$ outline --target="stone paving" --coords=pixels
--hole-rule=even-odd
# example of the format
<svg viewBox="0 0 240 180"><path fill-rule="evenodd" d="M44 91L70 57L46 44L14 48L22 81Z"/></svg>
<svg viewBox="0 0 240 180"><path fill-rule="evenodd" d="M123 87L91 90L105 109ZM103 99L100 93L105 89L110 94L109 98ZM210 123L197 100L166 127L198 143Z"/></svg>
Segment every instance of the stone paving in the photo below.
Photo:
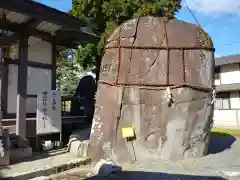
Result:
<svg viewBox="0 0 240 180"><path fill-rule="evenodd" d="M102 180L100 179L115 180L123 179L132 180L161 179L180 180L214 180L222 180L226 179L235 180L240 180L240 140L237 140L231 147L231 148L219 153L215 154L210 154L204 157L195 159L190 159L178 162L163 161L163 160L156 162L144 162L138 161L137 164L126 164L122 165L123 171L109 176L110 177L93 177L89 179ZM76 175L70 174L65 174L65 176L59 179L65 180L66 179L74 179L73 177L80 180L85 178L83 173Z"/></svg>
<svg viewBox="0 0 240 180"><path fill-rule="evenodd" d="M201 158L195 159L191 159L178 162L163 161L163 160L156 162L144 162L138 161L137 164L126 164L122 165L123 171L119 173L116 173L107 177L92 177L88 180L120 180L118 179L134 180L159 179L176 180L223 180L227 179L232 180L240 180L240 141L238 140L233 144L231 148L217 154L211 154L207 156ZM58 180L67 180L74 179L79 180L86 179L86 173L90 172L90 168L84 171L81 167L80 169L75 169L74 172L67 172L60 176L56 176L50 179Z"/></svg>
<svg viewBox="0 0 240 180"><path fill-rule="evenodd" d="M126 169L129 171L155 172L173 174L178 174L181 180L181 175L193 175L191 178L202 179L207 179L215 177L228 179L232 178L236 178L240 179L240 140L238 140L233 144L232 144L231 148L219 153L215 154L210 154L202 158L190 159L178 162L161 161L155 162L146 162L142 163L140 162L136 165L124 165L124 169ZM183 179L186 179L186 177L184 176ZM201 176L203 177L195 177L197 176ZM169 179L171 176L169 174Z"/></svg>
<svg viewBox="0 0 240 180"><path fill-rule="evenodd" d="M86 158L77 158L64 150L63 151L59 151L51 153L47 155L42 155L39 157L34 159L34 160L30 159L27 161L16 164L14 164L2 169L0 169L0 173L2 177L6 177L9 179L29 179L40 176L49 176L49 175L61 172L61 170L67 170L74 167L78 167L79 165L88 163L90 161Z"/></svg>
<svg viewBox="0 0 240 180"><path fill-rule="evenodd" d="M125 179L130 180L163 179L186 180L184 179L203 180L207 179L220 180L226 179L235 180L240 180L240 140L236 140L231 147L223 151L216 154L210 154L204 157L195 159L190 159L178 162L173 162L161 160L157 162L141 162L141 160L134 164L122 164L122 172L114 174L108 177L92 177L89 179L107 179L112 180ZM43 171L48 168L63 164L67 164L74 161L83 161L83 159L74 157L68 153L64 153L58 155L47 157L40 160L24 162L20 164L9 166L9 168L0 170L1 175L16 177L27 172L39 171ZM90 164L77 168L57 174L50 176L44 176L44 173L38 175L38 180L42 179L67 180L67 179L78 180L86 179L86 175L91 171L93 165ZM215 147L219 144L213 144ZM219 143L223 143L220 140Z"/></svg>

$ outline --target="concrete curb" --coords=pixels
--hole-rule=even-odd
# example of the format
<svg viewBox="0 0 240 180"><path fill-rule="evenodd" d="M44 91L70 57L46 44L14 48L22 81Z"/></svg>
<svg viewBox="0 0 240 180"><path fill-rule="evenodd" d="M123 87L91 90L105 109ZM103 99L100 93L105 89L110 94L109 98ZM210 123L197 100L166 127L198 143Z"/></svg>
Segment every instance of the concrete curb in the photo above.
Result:
<svg viewBox="0 0 240 180"><path fill-rule="evenodd" d="M72 177L76 178L76 176L79 180L88 178L88 176L87 176L89 173L92 167L87 165L83 167L80 167L72 169L62 172L58 174L54 174L50 176L46 177L44 177L32 179L30 180L52 180L67 179L71 179L71 177Z"/></svg>
<svg viewBox="0 0 240 180"><path fill-rule="evenodd" d="M231 180L239 180L240 178L240 172L234 171L223 171L222 169L221 173L225 175L225 177L226 175L228 179Z"/></svg>
<svg viewBox="0 0 240 180"><path fill-rule="evenodd" d="M4 177L4 179L13 180L11 179L18 180L24 180L38 178L51 176L51 175L60 173L61 172L62 172L82 166L87 165L91 163L91 161L88 157L88 159L72 161L72 162L67 163L60 165L56 165L58 166L51 167L44 169L38 169L34 171L26 172L20 174L16 174L6 177Z"/></svg>

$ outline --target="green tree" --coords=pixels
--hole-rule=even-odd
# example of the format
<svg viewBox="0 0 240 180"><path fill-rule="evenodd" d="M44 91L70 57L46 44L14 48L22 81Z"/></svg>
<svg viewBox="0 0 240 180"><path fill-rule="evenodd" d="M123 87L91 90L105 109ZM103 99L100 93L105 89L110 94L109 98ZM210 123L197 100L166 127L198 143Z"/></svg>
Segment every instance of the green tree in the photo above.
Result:
<svg viewBox="0 0 240 180"><path fill-rule="evenodd" d="M81 64L85 68L91 66L95 64L101 61L101 57L106 37L120 24L125 21L132 18L137 17L149 15L154 16L162 16L170 18L174 18L175 14L181 7L181 0L72 0L72 9L70 12L71 15L84 19L84 18L88 21L90 26L94 32L101 35L101 40L94 44L89 44L81 46L76 54L76 58L77 62ZM99 68L99 63L97 65Z"/></svg>
<svg viewBox="0 0 240 180"><path fill-rule="evenodd" d="M59 54L57 58L57 87L61 92L64 95L74 94L75 90L77 86L78 78L79 66L78 68L77 64L74 64L74 59L70 56L73 56L73 52L67 49L62 49Z"/></svg>

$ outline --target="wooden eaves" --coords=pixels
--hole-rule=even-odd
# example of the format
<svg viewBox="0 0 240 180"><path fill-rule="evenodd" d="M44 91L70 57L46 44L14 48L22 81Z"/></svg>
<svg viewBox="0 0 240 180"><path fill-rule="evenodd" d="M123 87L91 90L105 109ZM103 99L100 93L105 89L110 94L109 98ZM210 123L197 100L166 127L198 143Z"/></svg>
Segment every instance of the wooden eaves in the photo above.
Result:
<svg viewBox="0 0 240 180"><path fill-rule="evenodd" d="M15 20L7 17L7 23L0 28L4 29L14 33L11 38L17 37L19 33L24 34L31 36L37 37L50 42L55 41L56 45L64 46L68 48L76 48L79 43L90 42L99 40L98 36L90 32L83 31L82 28L87 26L85 22L75 17L71 16L66 13L60 11L42 4L31 0L0 0L0 8L2 9L2 13L0 13L1 17L2 18L2 15L8 15L8 12L13 12L26 16L27 20L24 22L17 22L16 24L17 19L17 14ZM55 27L56 31L43 30L38 26L44 27L44 22L46 27L50 24ZM0 19L2 23L4 19Z"/></svg>

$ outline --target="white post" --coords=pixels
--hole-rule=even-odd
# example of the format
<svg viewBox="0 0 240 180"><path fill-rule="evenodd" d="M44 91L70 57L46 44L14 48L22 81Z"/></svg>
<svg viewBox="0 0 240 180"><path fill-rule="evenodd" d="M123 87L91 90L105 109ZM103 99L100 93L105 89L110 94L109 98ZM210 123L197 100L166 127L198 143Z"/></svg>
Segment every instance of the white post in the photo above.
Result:
<svg viewBox="0 0 240 180"><path fill-rule="evenodd" d="M0 157L3 157L4 155L3 139L3 133L2 118L2 96L1 98L2 94L2 78L3 72L0 72L1 73L0 76L1 77L0 82L0 89L1 87L0 92L1 90L0 94L1 92L0 97L0 103L1 101L0 106ZM0 61L1 61L3 57L2 54L2 48L0 48ZM1 68L0 71L2 70Z"/></svg>
<svg viewBox="0 0 240 180"><path fill-rule="evenodd" d="M3 133L2 118L2 111L0 111L0 158L4 157L4 150L3 137Z"/></svg>

